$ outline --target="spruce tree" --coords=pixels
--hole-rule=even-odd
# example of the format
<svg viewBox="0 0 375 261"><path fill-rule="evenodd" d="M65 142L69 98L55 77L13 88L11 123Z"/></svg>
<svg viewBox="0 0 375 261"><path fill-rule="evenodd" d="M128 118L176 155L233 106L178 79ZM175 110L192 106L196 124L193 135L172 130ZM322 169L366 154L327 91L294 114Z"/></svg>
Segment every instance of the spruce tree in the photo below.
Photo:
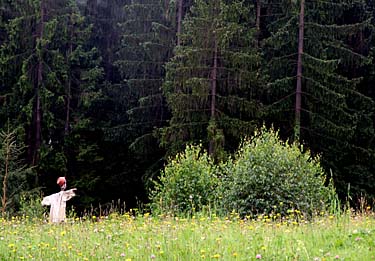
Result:
<svg viewBox="0 0 375 261"><path fill-rule="evenodd" d="M92 102L100 94L96 89L96 83L101 74L101 70L98 64L98 56L95 49L89 49L86 44L91 29L80 14L75 1L69 0L56 2L47 0L25 2L21 1L13 1L11 7L13 16L8 21L6 26L7 36L0 50L2 54L1 71L7 80L6 85L9 89L6 114L1 116L11 118L14 126L23 126L20 134L26 140L28 164L39 166L39 174L51 171L64 175L66 171L66 157L63 150L64 139L75 125L80 125L88 119L82 109ZM77 115L81 107L81 113Z"/></svg>
<svg viewBox="0 0 375 261"><path fill-rule="evenodd" d="M183 145L190 142L203 142L212 156L219 158L225 148L231 150L235 148L240 137L250 133L260 118L261 112L261 105L258 101L261 87L259 69L261 59L256 46L256 32L255 23L254 6L246 4L242 1L210 1L198 0L193 3L190 13L184 20L181 36L181 45L176 47L174 56L166 66L167 72L166 78L163 88L168 104L171 109L172 115L169 125L161 130L162 144L168 147L171 153L182 149Z"/></svg>
<svg viewBox="0 0 375 261"><path fill-rule="evenodd" d="M344 171L347 160L353 151L362 150L368 151L368 146L360 148L356 141L358 126L363 124L361 118L368 113L368 108L372 107L373 101L364 95L358 87L361 75L349 73L352 68L363 68L369 61L365 54L359 53L349 40L362 31L371 30L369 16L365 9L365 1L359 1L355 3L351 1L303 1L286 2L282 5L276 5L272 0L268 5L269 16L267 21L269 37L263 42L265 49L265 56L269 63L269 69L271 80L268 85L266 97L268 121L274 122L276 126L281 127L285 136L293 137L302 143L307 143L312 150L323 155L322 161L327 171L332 170L336 181L340 182L344 180ZM358 7L361 13L356 19L348 19L350 13L354 12ZM340 183L340 188L344 190L344 185Z"/></svg>
<svg viewBox="0 0 375 261"><path fill-rule="evenodd" d="M123 118L114 129L117 134L126 132L129 133L130 146L136 151L148 153L152 152L155 147L157 150L157 145L153 136L154 129L164 125L168 116L163 96L161 90L162 81L165 74L164 65L171 55L175 42L175 6L169 1L162 0L158 1L146 0L148 1L132 1L124 5L124 21L120 24L122 32L121 43L116 64L118 66L122 81L120 88L124 90L125 100L121 102L126 111L126 118Z"/></svg>

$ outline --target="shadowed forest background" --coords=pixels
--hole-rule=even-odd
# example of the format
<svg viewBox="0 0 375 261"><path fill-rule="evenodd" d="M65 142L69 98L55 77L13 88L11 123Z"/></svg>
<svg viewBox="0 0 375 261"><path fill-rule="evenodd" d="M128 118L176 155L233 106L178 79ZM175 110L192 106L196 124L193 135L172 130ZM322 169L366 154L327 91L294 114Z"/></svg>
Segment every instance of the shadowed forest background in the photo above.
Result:
<svg viewBox="0 0 375 261"><path fill-rule="evenodd" d="M329 177L333 179L338 193L342 199L346 199L349 189L352 203L365 196L369 200L375 197L374 86L374 45L375 3L369 0L67 0L0 0L0 128L2 132L2 152L6 151L6 137L11 137L20 149L13 175L9 180L9 208L17 208L17 199L23 192L39 190L46 194L58 191L56 180L58 176L66 176L69 188L76 187L79 195L73 204L81 209L118 199L125 202L128 208L147 202L147 191L152 179L156 179L168 158L183 150L188 143L201 144L218 163L236 151L242 138L251 136L255 129L265 125L279 129L282 139L299 142L314 155L320 155L322 164ZM1 163L0 181L4 181L5 164ZM31 170L21 175L17 172L21 166ZM0 153L1 162L6 162L6 153Z"/></svg>

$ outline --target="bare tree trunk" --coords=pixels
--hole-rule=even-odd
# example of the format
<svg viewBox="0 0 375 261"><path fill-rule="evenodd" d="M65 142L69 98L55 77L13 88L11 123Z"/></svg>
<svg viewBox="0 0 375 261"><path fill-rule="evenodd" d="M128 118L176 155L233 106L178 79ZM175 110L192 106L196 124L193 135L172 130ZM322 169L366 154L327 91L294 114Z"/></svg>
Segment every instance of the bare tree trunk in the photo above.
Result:
<svg viewBox="0 0 375 261"><path fill-rule="evenodd" d="M41 108L40 91L40 87L43 82L43 63L42 58L40 53L38 58L37 73L37 81L35 87L36 102L35 115L35 145L33 153L33 165L37 165L39 161L39 151L41 143ZM40 48L42 48L42 42L44 35L44 25L45 11L44 2L45 1L41 0L40 7L40 20L39 31L37 35L40 42Z"/></svg>
<svg viewBox="0 0 375 261"><path fill-rule="evenodd" d="M9 138L9 132L8 130L7 136L3 137L6 139L5 142L5 148L6 152L5 159L5 166L3 182L2 190L3 188L2 204L2 210L1 210L3 218L5 216L5 212L7 204L8 204L7 197L7 186L9 171L10 152L11 148L11 144L8 143L12 141Z"/></svg>
<svg viewBox="0 0 375 261"><path fill-rule="evenodd" d="M71 93L71 77L69 76L67 88L66 101L66 118L64 130L64 134L67 135L69 134L70 126L70 111Z"/></svg>
<svg viewBox="0 0 375 261"><path fill-rule="evenodd" d="M40 94L40 88L43 82L43 60L41 50L38 54L38 59L36 81L34 82L35 100L34 121L31 130L33 132L32 139L33 141L31 155L32 153L32 159L31 161L32 165L37 165L39 160L39 150L41 142L41 128L42 116ZM44 34L44 18L45 14L44 5L44 1L42 0L40 2L40 21L39 28L37 32L37 37L36 41L39 42L39 48L41 48L42 42L41 44Z"/></svg>
<svg viewBox="0 0 375 261"><path fill-rule="evenodd" d="M260 23L261 7L261 0L257 0L256 3L256 26L257 36L256 43L257 47L259 47L260 37Z"/></svg>
<svg viewBox="0 0 375 261"><path fill-rule="evenodd" d="M215 121L216 115L216 95L217 83L218 55L218 45L217 40L215 37L214 42L213 64L213 65L211 73L211 109L210 107L211 114L210 119L211 121ZM214 155L215 153L215 143L213 139L216 137L212 137L212 138L209 145L209 155Z"/></svg>
<svg viewBox="0 0 375 261"><path fill-rule="evenodd" d="M300 5L299 26L298 49L297 73L297 75L296 96L295 115L295 126L294 137L295 141L299 141L300 137L301 119L301 105L302 83L302 58L303 54L304 34L304 16L305 0L301 0Z"/></svg>
<svg viewBox="0 0 375 261"><path fill-rule="evenodd" d="M170 6L170 0L166 0L164 3L164 9L165 13L164 15L166 20L170 20L170 16L169 18L170 12L169 14L170 8L169 10Z"/></svg>
<svg viewBox="0 0 375 261"><path fill-rule="evenodd" d="M179 46L181 43L181 39L180 39L182 23L183 7L183 0L178 0L178 4L177 17L177 45Z"/></svg>
<svg viewBox="0 0 375 261"><path fill-rule="evenodd" d="M64 134L67 135L69 134L70 128L70 115L71 91L71 83L72 79L71 74L71 66L69 69L69 73L66 92L66 119L64 129ZM71 34L67 56L67 60L70 67L70 55L72 54L73 50L73 46L72 41L74 33L73 27L71 30Z"/></svg>

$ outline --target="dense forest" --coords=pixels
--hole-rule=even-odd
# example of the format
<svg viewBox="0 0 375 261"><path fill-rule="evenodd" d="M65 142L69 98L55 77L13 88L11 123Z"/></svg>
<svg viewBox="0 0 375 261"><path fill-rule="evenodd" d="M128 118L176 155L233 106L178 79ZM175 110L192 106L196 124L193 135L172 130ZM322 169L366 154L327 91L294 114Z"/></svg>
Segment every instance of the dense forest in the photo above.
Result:
<svg viewBox="0 0 375 261"><path fill-rule="evenodd" d="M46 194L57 190L56 178L66 175L69 187L78 187L77 206L82 208L119 199L126 202L128 208L147 202L147 191L151 179L157 178L166 160L191 143L201 143L218 163L233 153L243 137L252 135L255 129L264 125L279 129L282 139L298 142L315 155L320 155L322 164L329 177L333 179L339 195L344 199L349 191L354 204L358 198L365 196L369 199L375 197L375 136L374 47L375 4L368 0L61 0L0 0L0 128L3 138L2 151L6 151L6 137L12 136L20 149L18 163L32 168L26 175L15 175L9 182L10 197L24 191L39 190ZM6 166L1 164L0 182L5 180L4 170ZM5 162L6 153L1 153L0 159Z"/></svg>

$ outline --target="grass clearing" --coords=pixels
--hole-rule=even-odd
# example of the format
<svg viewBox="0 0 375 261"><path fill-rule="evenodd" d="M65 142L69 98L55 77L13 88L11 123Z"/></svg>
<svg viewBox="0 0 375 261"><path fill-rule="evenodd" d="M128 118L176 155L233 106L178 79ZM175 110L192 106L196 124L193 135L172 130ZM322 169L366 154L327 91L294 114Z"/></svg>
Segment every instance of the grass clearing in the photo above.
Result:
<svg viewBox="0 0 375 261"><path fill-rule="evenodd" d="M375 216L371 212L364 215L322 216L316 218L312 221L305 221L299 217L299 222L294 218L275 221L273 217L262 216L255 220L243 220L234 215L226 219L214 217L198 216L189 219L166 217L154 217L148 214L133 216L128 213L123 215L115 214L103 218L92 217L84 219L72 219L64 224L56 225L26 218L14 218L10 220L0 219L0 260L128 260L237 260L375 260Z"/></svg>

